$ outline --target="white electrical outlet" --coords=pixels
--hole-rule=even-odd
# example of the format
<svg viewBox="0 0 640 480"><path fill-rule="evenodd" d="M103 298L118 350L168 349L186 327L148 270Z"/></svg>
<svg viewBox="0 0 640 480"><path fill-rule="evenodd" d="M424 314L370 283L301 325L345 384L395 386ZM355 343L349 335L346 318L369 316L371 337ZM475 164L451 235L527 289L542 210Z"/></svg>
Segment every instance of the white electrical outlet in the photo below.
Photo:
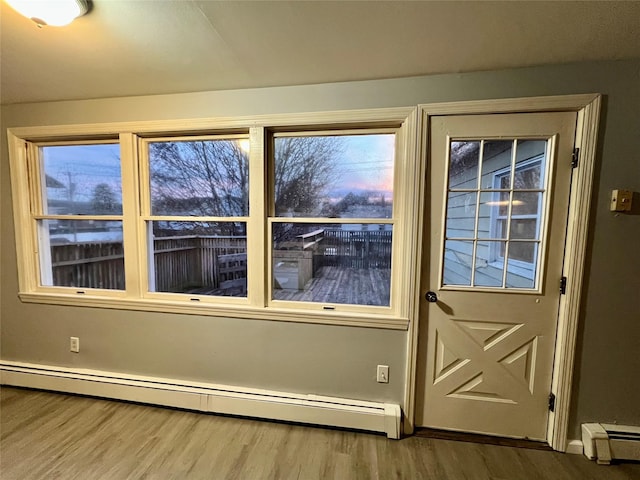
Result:
<svg viewBox="0 0 640 480"><path fill-rule="evenodd" d="M389 367L386 365L378 365L377 368L377 382L380 383L389 383Z"/></svg>
<svg viewBox="0 0 640 480"><path fill-rule="evenodd" d="M70 337L70 351L75 353L79 353L79 337Z"/></svg>

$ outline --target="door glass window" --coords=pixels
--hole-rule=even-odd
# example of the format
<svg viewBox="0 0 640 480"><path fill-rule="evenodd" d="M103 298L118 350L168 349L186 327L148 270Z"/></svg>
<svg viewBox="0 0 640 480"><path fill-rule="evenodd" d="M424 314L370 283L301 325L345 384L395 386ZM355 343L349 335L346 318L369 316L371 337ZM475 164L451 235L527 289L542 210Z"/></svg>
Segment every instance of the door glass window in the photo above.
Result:
<svg viewBox="0 0 640 480"><path fill-rule="evenodd" d="M542 225L545 197L545 182L547 141L534 139L455 140L450 143L448 186L442 280L443 285L508 289L534 289L537 285L540 245L543 230Z"/></svg>

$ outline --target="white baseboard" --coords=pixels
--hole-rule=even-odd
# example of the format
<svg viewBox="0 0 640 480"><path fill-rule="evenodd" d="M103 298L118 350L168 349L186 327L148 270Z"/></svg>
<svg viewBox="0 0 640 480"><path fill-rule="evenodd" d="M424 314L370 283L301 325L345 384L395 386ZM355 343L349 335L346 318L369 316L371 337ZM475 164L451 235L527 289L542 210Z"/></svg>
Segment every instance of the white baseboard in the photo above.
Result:
<svg viewBox="0 0 640 480"><path fill-rule="evenodd" d="M583 453L583 444L581 440L570 440L567 445L566 451L565 453L582 455Z"/></svg>
<svg viewBox="0 0 640 480"><path fill-rule="evenodd" d="M401 410L400 405L312 395L306 395L186 381L124 374L103 371L58 367L18 362L2 361L0 365L0 384L78 394L209 412L348 428L385 433L390 438L401 438Z"/></svg>

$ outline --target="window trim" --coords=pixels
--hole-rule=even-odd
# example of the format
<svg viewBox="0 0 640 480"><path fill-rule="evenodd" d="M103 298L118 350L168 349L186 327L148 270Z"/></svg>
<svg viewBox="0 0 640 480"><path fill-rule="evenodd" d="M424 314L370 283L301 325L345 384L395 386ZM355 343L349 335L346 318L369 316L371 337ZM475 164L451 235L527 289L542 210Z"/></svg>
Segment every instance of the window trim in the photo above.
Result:
<svg viewBox="0 0 640 480"><path fill-rule="evenodd" d="M387 224L392 226L396 240L392 240L392 256L396 249L393 245L399 241L397 236L396 227L399 215L396 199L398 185L396 179L399 169L398 162L400 157L398 151L401 125L393 127L374 127L362 126L358 128L347 128L292 130L280 129L276 131L267 131L268 152L275 159L275 139L281 138L328 137L380 135L394 135L394 167L393 186L394 198L391 218L372 217L368 218L349 218L345 217L333 218L308 216L290 217L277 214L275 202L275 160L270 163L267 180L269 196L266 216L267 226L266 235L268 240L266 245L267 253L267 267L266 278L267 284L265 301L267 306L271 307L317 311L338 310L348 312L360 312L364 309L373 312L378 311L383 314L393 312L394 284L393 279L399 275L394 275L397 266L391 257L389 305L366 305L316 302L295 300L282 300L274 298L273 279L274 281L273 242L271 235L273 225L277 223L310 224L322 223L335 224Z"/></svg>
<svg viewBox="0 0 640 480"><path fill-rule="evenodd" d="M248 130L243 133L216 133L189 135L168 133L163 136L138 137L138 148L137 163L140 176L137 183L139 187L138 195L140 199L137 203L140 210L137 220L139 236L139 261L141 286L141 297L149 299L185 301L187 295L183 293L152 290L151 286L155 286L154 253L152 246L151 223L158 221L211 222L243 222L247 224L247 228L252 215L223 217L217 216L190 216L158 214L154 214L152 210L151 189L151 166L149 160L150 143L169 142L180 142L216 140L247 140L251 143L250 135ZM236 303L247 304L247 297L224 297L205 295L188 294L190 302L201 302L205 304ZM247 273L247 282L254 273L250 269ZM250 167L252 159L249 153L248 163ZM251 177L248 184L251 185Z"/></svg>
<svg viewBox="0 0 640 480"><path fill-rule="evenodd" d="M406 330L409 324L410 307L417 290L414 280L418 250L418 202L425 165L417 159L417 107L396 108L214 119L204 119L9 128L7 132L11 170L20 300L26 302L227 317L356 326ZM185 301L183 294L162 293L162 298L145 291L146 263L142 261L146 239L142 232L144 222L139 201L126 201L124 197L139 198L140 172L139 165L141 142L160 137L248 134L251 145L249 171L251 212L247 225L247 235L263 239L263 245L267 245L267 182L254 180L266 176L267 132L300 130L357 130L396 128L397 141L394 186L396 192L401 192L394 201L397 237L404 239L401 247L398 241L392 251L392 264L396 265L392 278L391 307L341 305L333 311L310 309L308 305L268 305L267 248L247 249L253 275L248 278L249 298L214 297L196 302ZM125 292L87 289L81 294L69 287L44 287L39 284L39 264L33 225L33 207L39 203L33 197L32 173L37 172L28 163L30 146L37 142L89 142L115 139L120 141L123 200L122 216L125 257Z"/></svg>

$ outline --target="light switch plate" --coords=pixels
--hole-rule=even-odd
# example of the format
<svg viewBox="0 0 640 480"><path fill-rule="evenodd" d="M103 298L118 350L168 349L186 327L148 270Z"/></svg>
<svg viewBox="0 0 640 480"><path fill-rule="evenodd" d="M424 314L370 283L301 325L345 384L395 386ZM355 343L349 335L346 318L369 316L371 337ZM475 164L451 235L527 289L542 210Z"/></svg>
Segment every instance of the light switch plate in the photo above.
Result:
<svg viewBox="0 0 640 480"><path fill-rule="evenodd" d="M378 365L377 368L377 382L380 383L389 383L389 367L386 365Z"/></svg>

